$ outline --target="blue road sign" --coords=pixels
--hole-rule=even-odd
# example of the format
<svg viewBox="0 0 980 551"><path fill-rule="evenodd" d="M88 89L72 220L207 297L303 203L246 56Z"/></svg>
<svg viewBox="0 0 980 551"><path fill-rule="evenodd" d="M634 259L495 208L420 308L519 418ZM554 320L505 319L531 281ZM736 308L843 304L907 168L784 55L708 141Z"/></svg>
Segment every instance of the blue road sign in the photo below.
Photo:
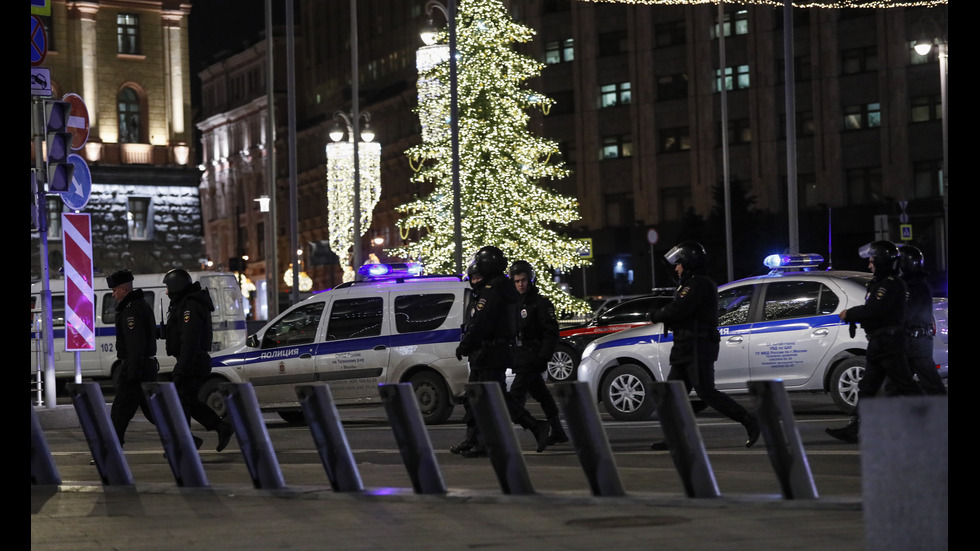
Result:
<svg viewBox="0 0 980 551"><path fill-rule="evenodd" d="M47 52L47 39L45 29L39 17L32 15L31 18L31 65L34 67L41 65L45 60Z"/></svg>
<svg viewBox="0 0 980 551"><path fill-rule="evenodd" d="M67 159L74 167L74 171L69 191L61 194L64 204L73 210L77 211L83 209L88 203L91 193L92 186L91 173L84 159L79 154L70 154Z"/></svg>

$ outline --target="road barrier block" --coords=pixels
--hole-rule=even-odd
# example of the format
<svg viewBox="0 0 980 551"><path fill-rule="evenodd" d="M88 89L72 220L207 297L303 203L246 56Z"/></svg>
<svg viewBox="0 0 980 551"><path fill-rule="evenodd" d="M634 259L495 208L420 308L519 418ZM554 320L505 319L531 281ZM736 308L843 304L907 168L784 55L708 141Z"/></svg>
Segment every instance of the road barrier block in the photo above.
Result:
<svg viewBox="0 0 980 551"><path fill-rule="evenodd" d="M780 485L783 497L787 499L817 499L818 495L799 432L796 426L788 396L781 380L748 381L749 391L753 398L757 417L770 460Z"/></svg>
<svg viewBox="0 0 980 551"><path fill-rule="evenodd" d="M193 441L187 418L184 412L174 384L170 382L164 383L151 382L142 384L144 394L163 446L168 463L179 487L208 487L209 483L196 447Z"/></svg>
<svg viewBox="0 0 980 551"><path fill-rule="evenodd" d="M333 490L339 492L349 492L364 491L363 483L329 388L325 383L316 385L297 385L295 389L316 447Z"/></svg>
<svg viewBox="0 0 980 551"><path fill-rule="evenodd" d="M486 444L491 463L502 489L505 494L533 494L534 490L529 477L523 455L504 397L500 384L492 382L468 383L465 388L466 396L480 432L480 436Z"/></svg>
<svg viewBox="0 0 980 551"><path fill-rule="evenodd" d="M416 493L427 494L445 494L447 489L423 419L418 401L411 383L379 384L379 392L401 454Z"/></svg>
<svg viewBox="0 0 980 551"><path fill-rule="evenodd" d="M657 414L673 461L682 481L687 496L696 498L719 497L720 493L690 403L687 390L681 381L669 381L667 382L655 382L652 387Z"/></svg>
<svg viewBox="0 0 980 551"><path fill-rule="evenodd" d="M237 439L255 488L260 489L280 489L285 487L285 482L251 383L221 383L218 390L224 398Z"/></svg>
<svg viewBox="0 0 980 551"><path fill-rule="evenodd" d="M52 457L38 417L32 404L31 411L31 485L61 485L61 479Z"/></svg>
<svg viewBox="0 0 980 551"><path fill-rule="evenodd" d="M592 396L587 383L581 382L558 383L554 386L556 398L566 421L573 444L594 496L623 496L625 493L615 460L600 418L596 403Z"/></svg>
<svg viewBox="0 0 980 551"><path fill-rule="evenodd" d="M106 403L98 383L68 383L68 387L79 422L85 436L103 484L111 486L120 485L134 486L132 475L117 436L106 411Z"/></svg>

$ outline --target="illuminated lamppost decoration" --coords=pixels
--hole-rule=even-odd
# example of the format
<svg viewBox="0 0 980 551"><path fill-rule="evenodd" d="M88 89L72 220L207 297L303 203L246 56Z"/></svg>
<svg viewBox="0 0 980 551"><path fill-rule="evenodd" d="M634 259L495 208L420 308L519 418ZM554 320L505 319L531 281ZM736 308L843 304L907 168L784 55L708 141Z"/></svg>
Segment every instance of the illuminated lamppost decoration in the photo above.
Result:
<svg viewBox="0 0 980 551"><path fill-rule="evenodd" d="M344 130L337 125L331 132L332 143L326 144L327 176L328 225L330 248L345 260L343 281L352 281L355 275L349 255L355 242L355 188L359 188L360 217L359 222L360 237L366 233L372 222L373 211L381 195L380 169L381 145L372 141L374 136L367 124L361 131L362 143L358 144L358 166L355 172L353 131L350 119L345 113L337 113L336 117L346 122L347 141L340 141L344 136ZM367 122L371 118L366 112L361 115Z"/></svg>

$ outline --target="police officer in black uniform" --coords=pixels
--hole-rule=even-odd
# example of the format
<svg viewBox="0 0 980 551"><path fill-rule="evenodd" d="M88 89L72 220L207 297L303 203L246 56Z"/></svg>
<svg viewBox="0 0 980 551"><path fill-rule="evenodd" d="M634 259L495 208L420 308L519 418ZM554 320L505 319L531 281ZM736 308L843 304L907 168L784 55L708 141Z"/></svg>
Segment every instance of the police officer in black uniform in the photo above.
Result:
<svg viewBox="0 0 980 551"><path fill-rule="evenodd" d="M913 379L908 365L905 348L906 286L898 274L899 250L893 243L886 241L876 241L861 248L858 255L868 259L873 276L867 287L865 304L844 310L839 315L840 319L852 324L859 323L865 331L868 342L865 371L858 385L858 407L865 400L875 397L887 378L891 380L887 390L888 394L913 395L922 393ZM851 443L858 443L860 423L857 413L845 427L825 429L827 433L837 439Z"/></svg>
<svg viewBox="0 0 980 551"><path fill-rule="evenodd" d="M671 249L665 256L666 260L673 265L680 280L672 302L661 308L651 312L651 321L664 323L674 334L669 360L671 367L667 380L682 380L688 390L692 388L704 403L745 426L748 436L745 446L750 448L758 439L760 431L756 418L730 397L716 389L714 379L714 364L718 357L720 338L718 330L718 296L716 283L706 275L707 262L706 253L702 245L694 241L684 241ZM650 448L657 450L668 449L665 442L655 442Z"/></svg>
<svg viewBox="0 0 980 551"><path fill-rule="evenodd" d="M947 395L947 390L936 369L933 357L933 340L935 333L935 327L933 315L933 297L932 290L928 282L928 274L924 268L924 256L919 248L909 245L899 247L900 259L899 264L901 276L907 286L907 301L905 329L906 333L906 351L908 364L913 375L917 377L919 386L926 395Z"/></svg>
<svg viewBox="0 0 980 551"><path fill-rule="evenodd" d="M514 367L517 332L517 305L519 297L513 283L503 274L507 267L507 260L499 247L485 246L477 252L472 262L481 279L473 288L477 294L471 317L462 336L456 351L457 358L468 357L470 372L469 382L497 382L504 393L512 420L534 433L539 452L546 448L549 434L548 425L537 421L525 410L515 403L506 388L506 370ZM467 410L465 417L467 430L464 441L450 449L465 457L482 457L488 455L485 442L480 438L473 415L468 404L464 404Z"/></svg>
<svg viewBox="0 0 980 551"><path fill-rule="evenodd" d="M189 273L181 269L173 269L163 277L171 301L167 315L167 323L165 328L167 353L177 359L173 371L173 380L188 422L193 418L210 431L215 430L218 435L217 451L221 451L229 444L233 431L231 425L220 417L209 407L199 399L199 392L211 370L211 359L209 355L212 339L212 328L211 313L215 309L209 293L199 282L193 282ZM195 443L200 446L200 439L195 436Z"/></svg>
<svg viewBox="0 0 980 551"><path fill-rule="evenodd" d="M141 409L148 420L153 421L141 384L155 381L159 367L156 358L156 321L151 307L145 300L143 289L134 289L134 275L128 270L120 270L108 276L106 280L116 304L115 319L117 363L113 372L114 396L110 412L110 418L121 446L125 441L125 433L137 409Z"/></svg>
<svg viewBox="0 0 980 551"><path fill-rule="evenodd" d="M548 298L540 294L537 288L534 269L528 261L518 260L511 265L509 274L520 296L518 326L518 341L516 365L514 369L515 376L511 384L510 391L516 403L523 408L529 395L539 402L550 426L549 445L567 442L568 438L561 424L558 407L546 383L543 375L547 368L547 364L553 354L559 338L559 328L553 304Z"/></svg>

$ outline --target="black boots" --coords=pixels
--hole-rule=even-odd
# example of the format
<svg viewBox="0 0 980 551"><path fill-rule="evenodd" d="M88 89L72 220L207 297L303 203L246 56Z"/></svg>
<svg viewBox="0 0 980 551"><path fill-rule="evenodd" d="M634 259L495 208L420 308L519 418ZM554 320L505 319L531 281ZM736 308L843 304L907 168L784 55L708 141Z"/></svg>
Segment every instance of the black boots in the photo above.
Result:
<svg viewBox="0 0 980 551"><path fill-rule="evenodd" d="M232 426L228 421L223 420L214 428L218 435L218 441L216 451L220 452L224 450L230 442L231 438L234 433Z"/></svg>
<svg viewBox="0 0 980 551"><path fill-rule="evenodd" d="M568 442L569 439L562 427L559 416L548 417L549 426L550 424L550 434L547 440L547 445L553 445Z"/></svg>
<svg viewBox="0 0 980 551"><path fill-rule="evenodd" d="M826 433L831 436L846 443L858 443L859 439L859 421L857 417L853 417L847 426L838 428L827 428Z"/></svg>
<svg viewBox="0 0 980 551"><path fill-rule="evenodd" d="M477 442L476 427L468 426L463 440L450 448L450 452L454 454L463 454L475 448L479 442Z"/></svg>
<svg viewBox="0 0 980 551"><path fill-rule="evenodd" d="M757 441L760 435L760 429L758 421L755 415L750 414L743 423L746 429L748 437L745 443L745 448L751 448Z"/></svg>
<svg viewBox="0 0 980 551"><path fill-rule="evenodd" d="M545 450L549 444L550 427L547 423L539 422L528 413L524 412L517 420L517 423L526 430L530 430L534 435L537 445L537 452L541 452Z"/></svg>

